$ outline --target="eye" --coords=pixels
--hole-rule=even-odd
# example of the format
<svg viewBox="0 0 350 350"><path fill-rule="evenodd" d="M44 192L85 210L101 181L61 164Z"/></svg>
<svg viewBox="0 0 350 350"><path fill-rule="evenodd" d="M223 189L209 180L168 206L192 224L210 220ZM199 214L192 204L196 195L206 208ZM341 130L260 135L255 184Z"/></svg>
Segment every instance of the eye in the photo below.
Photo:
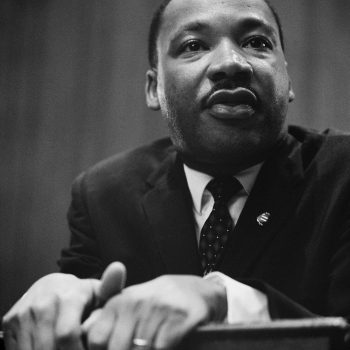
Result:
<svg viewBox="0 0 350 350"><path fill-rule="evenodd" d="M207 46L200 41L198 40L193 39L186 42L181 46L180 51L183 52L193 52L204 51L208 49Z"/></svg>
<svg viewBox="0 0 350 350"><path fill-rule="evenodd" d="M250 48L256 50L262 50L264 51L273 49L272 43L267 38L259 36L255 37L253 37L248 39L243 45L243 47Z"/></svg>

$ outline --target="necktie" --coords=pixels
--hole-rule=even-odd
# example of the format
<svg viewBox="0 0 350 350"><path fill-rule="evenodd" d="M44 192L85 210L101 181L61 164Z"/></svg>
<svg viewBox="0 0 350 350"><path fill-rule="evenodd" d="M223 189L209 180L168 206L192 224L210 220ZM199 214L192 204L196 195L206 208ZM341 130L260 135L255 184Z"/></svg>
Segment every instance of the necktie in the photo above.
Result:
<svg viewBox="0 0 350 350"><path fill-rule="evenodd" d="M201 231L199 249L202 267L205 275L213 270L216 264L220 259L226 242L233 227L233 222L228 209L228 202L230 198L242 188L242 187L238 180L233 177L221 177L219 178L215 178L208 183L207 188L210 191L214 198L214 205L212 210Z"/></svg>

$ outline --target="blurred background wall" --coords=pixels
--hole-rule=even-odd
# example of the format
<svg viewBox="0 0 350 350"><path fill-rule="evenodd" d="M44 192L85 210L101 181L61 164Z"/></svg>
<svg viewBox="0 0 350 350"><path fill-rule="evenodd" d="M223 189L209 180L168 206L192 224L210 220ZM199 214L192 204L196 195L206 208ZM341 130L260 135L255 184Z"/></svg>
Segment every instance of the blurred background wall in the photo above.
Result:
<svg viewBox="0 0 350 350"><path fill-rule="evenodd" d="M144 101L144 77L147 66L146 53L146 41L149 21L158 0L0 0L0 258L0 316L40 276L56 270L56 261L61 248L68 243L69 237L65 217L70 198L70 185L77 174L97 161L116 152L141 144L166 133L159 114L147 110ZM350 0L271 0L278 10L284 24L289 68L297 98L290 110L290 121L315 128L335 127L344 130L350 130L350 20Z"/></svg>

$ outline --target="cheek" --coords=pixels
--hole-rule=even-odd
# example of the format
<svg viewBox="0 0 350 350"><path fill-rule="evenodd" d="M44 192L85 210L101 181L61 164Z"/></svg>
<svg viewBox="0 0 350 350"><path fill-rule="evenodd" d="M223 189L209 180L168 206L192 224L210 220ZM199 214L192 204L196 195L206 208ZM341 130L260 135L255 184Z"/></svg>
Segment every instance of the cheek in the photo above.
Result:
<svg viewBox="0 0 350 350"><path fill-rule="evenodd" d="M163 65L161 76L161 80L163 84L164 91L184 95L185 97L189 94L194 94L200 86L202 74L201 75L202 65L198 61L198 64L185 63L187 64L175 62L170 61Z"/></svg>
<svg viewBox="0 0 350 350"><path fill-rule="evenodd" d="M288 74L284 63L280 62L280 60L260 60L253 63L254 70L257 77L259 77L260 83L265 86L270 86L271 89L280 89L284 86L288 87Z"/></svg>
<svg viewBox="0 0 350 350"><path fill-rule="evenodd" d="M195 96L196 92L196 87L191 80L181 75L172 76L168 76L168 79L165 80L162 89L163 97L162 99L166 104L169 107L174 111L180 112L184 113L187 109L193 109L195 105L196 100Z"/></svg>
<svg viewBox="0 0 350 350"><path fill-rule="evenodd" d="M273 76L275 89L277 95L282 97L283 98L288 98L289 86L289 77L284 63L279 62L272 66Z"/></svg>
<svg viewBox="0 0 350 350"><path fill-rule="evenodd" d="M259 80L259 84L263 90L260 92L264 97L265 103L269 104L276 105L283 109L284 104L288 103L289 99L289 78L286 70L284 66L279 63L271 64L261 65L260 69Z"/></svg>

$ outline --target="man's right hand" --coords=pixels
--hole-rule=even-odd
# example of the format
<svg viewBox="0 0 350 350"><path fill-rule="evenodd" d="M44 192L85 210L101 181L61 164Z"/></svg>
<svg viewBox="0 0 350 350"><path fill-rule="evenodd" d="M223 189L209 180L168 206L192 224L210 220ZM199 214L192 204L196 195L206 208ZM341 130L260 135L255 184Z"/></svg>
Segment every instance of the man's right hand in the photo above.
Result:
<svg viewBox="0 0 350 350"><path fill-rule="evenodd" d="M5 337L5 345L7 350L19 349L24 350L53 350L57 349L74 350L83 350L81 324L83 317L88 315L96 306L101 305L111 296L120 292L125 281L125 266L119 263L113 263L106 270L101 280L89 279L80 279L72 275L57 273L51 274L39 279L3 318L3 325Z"/></svg>

